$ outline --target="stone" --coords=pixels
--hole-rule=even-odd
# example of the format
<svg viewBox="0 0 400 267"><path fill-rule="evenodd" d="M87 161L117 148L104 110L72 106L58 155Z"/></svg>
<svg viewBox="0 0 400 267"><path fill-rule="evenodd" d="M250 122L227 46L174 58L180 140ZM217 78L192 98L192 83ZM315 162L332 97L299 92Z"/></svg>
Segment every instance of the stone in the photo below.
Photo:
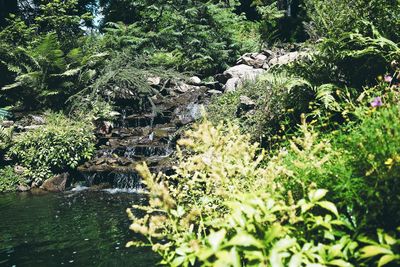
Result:
<svg viewBox="0 0 400 267"><path fill-rule="evenodd" d="M23 175L26 169L25 167L19 165L15 165L14 168L14 172L18 175Z"/></svg>
<svg viewBox="0 0 400 267"><path fill-rule="evenodd" d="M185 93L189 91L189 90L193 88L194 87L185 83L179 82L181 83L179 83L173 88L175 92L176 91L180 93Z"/></svg>
<svg viewBox="0 0 400 267"><path fill-rule="evenodd" d="M202 82L200 78L196 76L193 76L189 78L189 83L193 85L200 85Z"/></svg>
<svg viewBox="0 0 400 267"><path fill-rule="evenodd" d="M161 78L159 77L150 77L147 79L147 83L151 86L157 86L161 84Z"/></svg>
<svg viewBox="0 0 400 267"><path fill-rule="evenodd" d="M209 90L208 89L207 94L212 95L217 95L222 94L222 92L218 90L212 89L213 90Z"/></svg>
<svg viewBox="0 0 400 267"><path fill-rule="evenodd" d="M267 56L263 54L253 53L249 53L244 55L239 59L238 64L243 64L251 66L255 68L262 68L264 64L267 60Z"/></svg>
<svg viewBox="0 0 400 267"><path fill-rule="evenodd" d="M13 126L14 125L14 121L5 120L1 122L1 126L6 127L4 128L9 128Z"/></svg>
<svg viewBox="0 0 400 267"><path fill-rule="evenodd" d="M34 124L38 125L42 125L46 123L45 119L41 116L37 115L29 115L30 119L31 119L31 123Z"/></svg>
<svg viewBox="0 0 400 267"><path fill-rule="evenodd" d="M113 123L109 121L101 121L100 123L99 121L98 128L98 132L103 135L106 135L111 133L113 128Z"/></svg>
<svg viewBox="0 0 400 267"><path fill-rule="evenodd" d="M239 117L243 114L253 110L255 108L256 104L253 100L248 97L244 95L241 95L239 99L240 99L240 103L237 110L236 115Z"/></svg>
<svg viewBox="0 0 400 267"><path fill-rule="evenodd" d="M242 95L239 97L240 101L240 105L241 105L251 108L251 109L255 107L256 105L256 103L248 97L244 95Z"/></svg>
<svg viewBox="0 0 400 267"><path fill-rule="evenodd" d="M47 180L42 184L41 188L47 191L52 192L60 192L65 191L67 179L68 179L69 175L68 173L64 173L55 176Z"/></svg>
<svg viewBox="0 0 400 267"><path fill-rule="evenodd" d="M22 130L26 131L30 131L35 130L43 127L40 125L29 125L22 128L24 129Z"/></svg>
<svg viewBox="0 0 400 267"><path fill-rule="evenodd" d="M224 72L225 77L228 78L227 82L223 88L225 92L230 92L235 91L238 87L242 86L245 81L256 81L257 77L266 71L264 69L256 68L243 64L242 64L230 68Z"/></svg>
<svg viewBox="0 0 400 267"><path fill-rule="evenodd" d="M223 88L224 92L232 92L236 91L236 89L243 85L242 80L240 78L236 77L232 78L231 78L228 80Z"/></svg>
<svg viewBox="0 0 400 267"><path fill-rule="evenodd" d="M268 64L271 66L278 65L285 65L290 63L300 58L300 57L304 54L296 51L294 52L290 52L281 56L278 56L271 59Z"/></svg>
<svg viewBox="0 0 400 267"><path fill-rule="evenodd" d="M23 185L21 184L17 186L17 191L20 192L25 192L30 190L31 188L27 185Z"/></svg>

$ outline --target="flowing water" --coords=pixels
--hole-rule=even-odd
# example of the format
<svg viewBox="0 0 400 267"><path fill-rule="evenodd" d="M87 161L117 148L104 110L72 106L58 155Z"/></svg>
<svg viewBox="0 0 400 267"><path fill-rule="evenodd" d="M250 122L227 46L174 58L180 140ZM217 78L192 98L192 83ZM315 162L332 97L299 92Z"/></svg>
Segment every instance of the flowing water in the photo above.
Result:
<svg viewBox="0 0 400 267"><path fill-rule="evenodd" d="M135 236L129 229L130 222L127 217L125 210L133 203L144 203L145 199L143 195L136 193L122 193L117 190L93 191L79 190L56 194L12 193L0 194L0 266L38 266L42 267L51 266L155 266L159 258L148 248L125 248L125 243Z"/></svg>

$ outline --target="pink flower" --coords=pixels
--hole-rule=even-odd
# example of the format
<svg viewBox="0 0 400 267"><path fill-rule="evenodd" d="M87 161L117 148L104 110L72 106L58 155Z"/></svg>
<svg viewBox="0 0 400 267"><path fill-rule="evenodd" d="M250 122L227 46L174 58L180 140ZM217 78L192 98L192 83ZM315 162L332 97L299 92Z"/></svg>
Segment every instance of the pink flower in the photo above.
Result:
<svg viewBox="0 0 400 267"><path fill-rule="evenodd" d="M375 97L373 101L370 103L372 107L377 108L375 107L379 107L383 105L381 97Z"/></svg>
<svg viewBox="0 0 400 267"><path fill-rule="evenodd" d="M384 77L384 81L388 83L391 83L393 79L392 76L389 75L385 75Z"/></svg>

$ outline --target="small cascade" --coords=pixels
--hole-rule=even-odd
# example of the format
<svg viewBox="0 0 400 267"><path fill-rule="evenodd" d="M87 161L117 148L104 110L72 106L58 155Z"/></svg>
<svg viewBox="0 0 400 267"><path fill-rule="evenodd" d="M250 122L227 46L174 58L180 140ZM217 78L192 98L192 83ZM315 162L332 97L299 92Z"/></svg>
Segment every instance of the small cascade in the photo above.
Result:
<svg viewBox="0 0 400 267"><path fill-rule="evenodd" d="M173 137L178 129L183 125L189 123L199 116L201 107L200 103L206 95L207 88L200 89L196 87L192 91L168 97L157 102L156 106L144 103L139 105L125 101L123 106L118 110L121 115L117 120L113 122L114 128L106 134L102 133L98 136L97 150L93 159L77 168L85 181L85 185L79 185L115 192L119 190L139 190L144 189L136 169L137 164L146 162L152 172L164 171L170 173L172 170L170 162L170 157L174 150L175 145Z"/></svg>

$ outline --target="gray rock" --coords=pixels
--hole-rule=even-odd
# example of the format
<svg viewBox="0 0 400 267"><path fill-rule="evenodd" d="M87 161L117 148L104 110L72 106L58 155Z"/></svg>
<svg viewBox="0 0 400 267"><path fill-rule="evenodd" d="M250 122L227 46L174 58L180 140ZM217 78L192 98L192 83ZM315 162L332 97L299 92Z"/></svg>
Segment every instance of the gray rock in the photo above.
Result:
<svg viewBox="0 0 400 267"><path fill-rule="evenodd" d="M242 86L245 81L254 81L256 80L258 76L259 76L266 71L264 69L254 68L250 66L243 64L242 64L230 68L224 72L224 76L228 78L228 79L224 87L224 91L227 92L235 91L238 87Z"/></svg>
<svg viewBox="0 0 400 267"><path fill-rule="evenodd" d="M251 66L255 68L262 68L264 64L267 60L267 56L263 54L255 53L248 53L239 58L238 64L243 64Z"/></svg>
<svg viewBox="0 0 400 267"><path fill-rule="evenodd" d="M240 105L242 105L250 108L254 108L256 105L256 103L248 97L244 95L241 95L239 99L240 99Z"/></svg>
<svg viewBox="0 0 400 267"><path fill-rule="evenodd" d="M240 103L237 110L236 115L239 117L245 113L252 111L255 108L256 104L253 100L248 97L244 95L241 95L240 98Z"/></svg>
<svg viewBox="0 0 400 267"><path fill-rule="evenodd" d="M178 92L181 93L185 93L189 91L189 90L193 88L193 86L187 84L182 82L178 83L173 89L173 90Z"/></svg>
<svg viewBox="0 0 400 267"><path fill-rule="evenodd" d="M161 84L161 78L159 77L150 77L147 79L147 83L152 86L157 86Z"/></svg>
<svg viewBox="0 0 400 267"><path fill-rule="evenodd" d="M1 126L6 127L4 128L9 128L13 126L14 125L14 121L5 120L1 122Z"/></svg>
<svg viewBox="0 0 400 267"><path fill-rule="evenodd" d="M212 89L213 90L209 90L208 89L207 94L212 95L217 95L222 94L222 92L218 90Z"/></svg>
<svg viewBox="0 0 400 267"><path fill-rule="evenodd" d="M189 83L193 85L200 85L202 82L200 78L196 76L193 76L189 78Z"/></svg>
<svg viewBox="0 0 400 267"><path fill-rule="evenodd" d="M26 169L25 167L19 165L15 165L14 168L14 172L18 175L23 175Z"/></svg>
<svg viewBox="0 0 400 267"><path fill-rule="evenodd" d="M31 188L27 185L21 185L21 184L17 186L17 191L20 192L25 192L30 190Z"/></svg>
<svg viewBox="0 0 400 267"><path fill-rule="evenodd" d="M45 119L41 116L37 115L29 115L30 119L31 119L31 123L37 125L42 125L46 123Z"/></svg>
<svg viewBox="0 0 400 267"><path fill-rule="evenodd" d="M41 187L43 189L50 192L60 192L65 191L67 179L68 179L69 175L68 173L62 173L64 174L57 175L45 181Z"/></svg>
<svg viewBox="0 0 400 267"><path fill-rule="evenodd" d="M284 55L275 57L270 60L268 64L271 66L278 65L285 65L294 61L298 59L305 54L296 51L294 52L290 52Z"/></svg>
<svg viewBox="0 0 400 267"><path fill-rule="evenodd" d="M22 128L24 129L22 130L26 131L30 131L35 130L43 127L40 125L29 125Z"/></svg>
<svg viewBox="0 0 400 267"><path fill-rule="evenodd" d="M224 92L232 92L236 91L236 89L243 85L243 83L241 79L237 77L233 77L228 80L223 88Z"/></svg>

